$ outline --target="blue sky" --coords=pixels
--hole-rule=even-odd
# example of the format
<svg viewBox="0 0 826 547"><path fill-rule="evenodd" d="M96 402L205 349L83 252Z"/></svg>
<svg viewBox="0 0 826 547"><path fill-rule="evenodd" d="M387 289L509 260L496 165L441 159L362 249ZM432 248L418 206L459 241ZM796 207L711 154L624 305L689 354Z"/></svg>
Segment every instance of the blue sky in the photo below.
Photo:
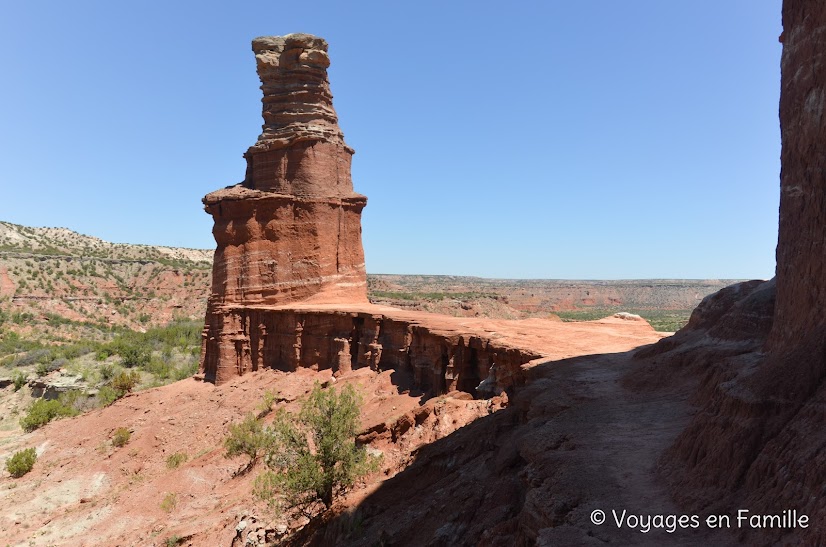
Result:
<svg viewBox="0 0 826 547"><path fill-rule="evenodd" d="M154 2L0 2L0 71L0 219L33 226L63 226L112 241L210 248L212 223L199 202L204 194L244 178L243 153L260 132L260 91L249 41L259 35L311 32L329 40L334 101L347 142L356 149L353 166L354 188L370 198L362 220L368 272L445 274L519 278L765 278L773 275L777 227L780 140L778 127L780 0L602 0L527 2Z"/></svg>

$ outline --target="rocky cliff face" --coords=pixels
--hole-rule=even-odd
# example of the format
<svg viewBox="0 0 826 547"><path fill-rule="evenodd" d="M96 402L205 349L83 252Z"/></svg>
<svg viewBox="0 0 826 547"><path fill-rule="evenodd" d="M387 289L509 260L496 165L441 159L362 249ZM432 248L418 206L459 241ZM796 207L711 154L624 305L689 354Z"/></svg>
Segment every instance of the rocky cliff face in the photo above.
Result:
<svg viewBox="0 0 826 547"><path fill-rule="evenodd" d="M304 33L254 39L253 46L263 95L263 130L256 143L246 151L247 168L244 183L208 194L203 201L207 212L213 216L216 244L212 289L208 305L202 365L206 378L219 382L224 379L217 371L235 369L236 348L245 336L226 309L251 305L274 306L297 302L366 302L366 277L359 219L367 198L354 192L350 172L353 150L346 145L335 114L326 70L330 63L325 40Z"/></svg>
<svg viewBox="0 0 826 547"><path fill-rule="evenodd" d="M808 516L811 523L824 523L826 508L823 486L826 482L826 436L823 432L823 410L826 406L826 262L826 117L826 65L821 61L826 47L826 5L818 0L785 0L783 7L783 44L780 113L782 144L781 198L776 282L739 284L704 300L687 327L677 335L637 354L654 362L656 373L701 378L693 400L701 409L661 459L661 470L678 500L694 510L728 511L737 506L765 516L792 508ZM811 545L826 543L826 529L815 524L804 529L741 531L751 544L769 544L782 540Z"/></svg>
<svg viewBox="0 0 826 547"><path fill-rule="evenodd" d="M337 375L368 366L371 370L392 370L409 377L412 384L422 391L433 395L461 391L481 396L494 396L524 383L523 366L541 357L541 353L496 343L486 336L441 330L407 317L348 310L279 309L247 307L229 310L225 313L209 316L215 323L207 326L209 332L233 333L227 343L207 353L203 367L208 380L219 382L253 371L269 368L290 372L302 368L317 370L329 370Z"/></svg>
<svg viewBox="0 0 826 547"><path fill-rule="evenodd" d="M826 68L822 61L826 45L826 4L818 0L785 0L783 8L783 52L781 62L781 83L780 116L782 147L781 199L777 256L777 306L773 330L770 337L769 346L773 353L781 353L797 347L812 333L822 331L826 322L826 240L826 121Z"/></svg>

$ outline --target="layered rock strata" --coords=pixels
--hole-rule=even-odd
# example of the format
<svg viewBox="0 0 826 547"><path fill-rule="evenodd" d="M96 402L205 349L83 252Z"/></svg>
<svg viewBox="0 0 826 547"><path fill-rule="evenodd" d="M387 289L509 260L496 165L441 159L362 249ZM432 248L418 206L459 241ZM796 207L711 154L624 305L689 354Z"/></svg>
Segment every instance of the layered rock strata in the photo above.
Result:
<svg viewBox="0 0 826 547"><path fill-rule="evenodd" d="M256 38L252 44L263 94L263 129L256 143L244 154L247 166L244 182L209 194L203 200L206 210L214 219L213 234L217 244L214 260L212 290L208 305L202 363L204 376L219 383L227 378L221 371L233 369L235 347L240 343L234 315L227 310L247 306L273 306L296 302L366 302L366 277L359 219L367 198L353 191L350 169L353 150L345 144L333 105L326 69L330 63L325 40L304 33L284 36Z"/></svg>
<svg viewBox="0 0 826 547"><path fill-rule="evenodd" d="M225 338L230 342L206 353L203 367L206 380L220 383L251 371L267 368L289 371L305 368L342 373L358 368L369 367L374 370L395 370L409 376L413 385L425 393L436 395L458 390L484 397L508 391L524 382L523 366L541 357L539 353L498 344L483 336L440 331L412 320L362 311L264 308L258 307L242 307L209 316L215 323L207 326L207 331L220 331L230 335Z"/></svg>
<svg viewBox="0 0 826 547"><path fill-rule="evenodd" d="M345 144L334 109L326 70L330 63L325 40L305 34L292 34L282 37L255 38L253 45L263 96L263 130L257 141L244 155L247 162L246 176L241 184L210 193L204 199L205 208L215 221L213 232L217 245L214 262L211 312L223 305L255 304L276 305L305 300L366 302L366 278L361 240L360 215L367 198L354 192L350 172L353 150Z"/></svg>

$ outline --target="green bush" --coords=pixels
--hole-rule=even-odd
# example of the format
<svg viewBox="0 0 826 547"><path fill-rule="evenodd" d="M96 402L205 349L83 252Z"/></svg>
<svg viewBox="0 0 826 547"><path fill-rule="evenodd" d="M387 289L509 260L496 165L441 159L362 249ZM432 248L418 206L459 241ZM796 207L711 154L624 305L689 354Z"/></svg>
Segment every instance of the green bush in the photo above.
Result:
<svg viewBox="0 0 826 547"><path fill-rule="evenodd" d="M272 411L272 405L277 401L278 393L272 390L266 390L262 396L262 400L258 407L259 412L257 417L261 418L271 413Z"/></svg>
<svg viewBox="0 0 826 547"><path fill-rule="evenodd" d="M16 452L13 456L6 461L5 466L6 470L10 473L12 477L17 478L21 477L31 471L37 458L36 452L34 448L30 448Z"/></svg>
<svg viewBox="0 0 826 547"><path fill-rule="evenodd" d="M151 357L151 352L149 348L143 345L125 345L117 351L121 358L121 362L122 366L129 368L146 366L149 362Z"/></svg>
<svg viewBox="0 0 826 547"><path fill-rule="evenodd" d="M164 512L170 513L176 508L177 504L177 495L174 493L167 493L161 503L160 507Z"/></svg>
<svg viewBox="0 0 826 547"><path fill-rule="evenodd" d="M153 357L148 364L146 368L147 372L148 372L161 379L167 379L172 376L174 368L168 360L155 358Z"/></svg>
<svg viewBox="0 0 826 547"><path fill-rule="evenodd" d="M230 425L230 432L224 443L226 457L229 458L245 454L249 459L248 463L240 472L245 472L253 467L258 460L273 447L275 438L272 431L266 428L251 412L239 423Z"/></svg>
<svg viewBox="0 0 826 547"><path fill-rule="evenodd" d="M124 393L115 389L110 386L104 386L99 389L97 396L97 402L98 406L102 407L106 407L110 405L122 397Z"/></svg>
<svg viewBox="0 0 826 547"><path fill-rule="evenodd" d="M62 347L60 351L65 359L72 360L92 352L94 351L93 347L88 344L75 344L71 345Z"/></svg>
<svg viewBox="0 0 826 547"><path fill-rule="evenodd" d="M50 350L43 348L38 349L33 349L22 355L16 356L12 365L17 367L28 366L34 364L42 364L44 365L52 360L52 354ZM18 338L17 349L16 351L25 351L25 348L30 347L25 341L23 341ZM14 341L14 337L9 337L13 339Z"/></svg>
<svg viewBox="0 0 826 547"><path fill-rule="evenodd" d="M140 382L140 374L136 371L125 372L127 371L122 371L112 379L110 383L112 388L124 394L131 392Z"/></svg>
<svg viewBox="0 0 826 547"><path fill-rule="evenodd" d="M27 382L27 376L20 371L15 371L12 377L12 381L14 386L14 392L19 391Z"/></svg>
<svg viewBox="0 0 826 547"><path fill-rule="evenodd" d="M271 435L273 442L268 451L266 459L269 470L257 478L254 489L255 495L271 504L276 504L282 497L288 507L299 508L305 512L320 502L328 510L332 505L334 498L353 486L356 480L376 469L379 463L378 459L368 456L364 448L355 444L355 437L359 427L360 403L359 397L352 386L347 386L337 393L334 389L323 390L318 382L303 405L299 416L295 416L283 411L277 414L272 426ZM308 441L308 435L312 440L312 446Z"/></svg>
<svg viewBox="0 0 826 547"><path fill-rule="evenodd" d="M26 415L20 421L20 425L25 431L29 432L45 425L52 420L57 418L74 416L80 413L74 406L77 395L73 397L67 394L56 400L37 399L28 410Z"/></svg>
<svg viewBox="0 0 826 547"><path fill-rule="evenodd" d="M30 352L37 349L42 348L42 343L38 341L26 339L22 339L16 332L5 332L0 339L0 355L10 355L22 352ZM11 364L15 366L23 366L24 363L20 363L21 356L15 356L14 360ZM35 359L30 362L24 364L33 364Z"/></svg>
<svg viewBox="0 0 826 547"><path fill-rule="evenodd" d="M118 447L122 447L127 444L131 437L131 433L128 428L122 427L118 427L115 431L112 438L112 442L113 446Z"/></svg>
<svg viewBox="0 0 826 547"><path fill-rule="evenodd" d="M103 363L99 368L100 375L103 380L107 381L111 380L114 376L116 370L114 365L107 363Z"/></svg>
<svg viewBox="0 0 826 547"><path fill-rule="evenodd" d="M172 375L173 379L177 381L192 377L192 376L198 372L199 363L196 360L187 364L182 365L174 370Z"/></svg>

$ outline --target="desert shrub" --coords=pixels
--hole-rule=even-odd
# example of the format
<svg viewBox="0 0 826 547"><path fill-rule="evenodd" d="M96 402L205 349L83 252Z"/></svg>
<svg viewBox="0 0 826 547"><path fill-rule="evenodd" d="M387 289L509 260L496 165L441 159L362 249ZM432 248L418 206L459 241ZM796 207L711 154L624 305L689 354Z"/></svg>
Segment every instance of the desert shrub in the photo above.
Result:
<svg viewBox="0 0 826 547"><path fill-rule="evenodd" d="M65 359L72 360L92 352L94 349L93 347L87 344L72 344L74 345L65 346L60 348L60 352Z"/></svg>
<svg viewBox="0 0 826 547"><path fill-rule="evenodd" d="M122 447L126 445L131 437L131 432L126 427L120 427L115 430L112 438L112 442L113 446L118 447Z"/></svg>
<svg viewBox="0 0 826 547"><path fill-rule="evenodd" d="M124 393L115 389L110 386L104 386L99 389L97 396L97 402L98 406L102 407L106 407L110 405L122 397Z"/></svg>
<svg viewBox="0 0 826 547"><path fill-rule="evenodd" d="M167 493L161 503L160 507L164 512L170 513L174 510L177 505L177 495L174 493Z"/></svg>
<svg viewBox="0 0 826 547"><path fill-rule="evenodd" d="M273 447L274 441L273 432L265 427L251 412L239 423L230 425L230 432L224 443L226 457L229 458L245 454L250 460L240 472L244 472L252 468L263 455Z"/></svg>
<svg viewBox="0 0 826 547"><path fill-rule="evenodd" d="M353 486L355 481L378 467L378 459L368 456L364 448L354 442L359 425L360 399L352 386L346 386L338 392L332 389L324 390L317 383L302 407L299 415L295 416L283 411L277 414L272 426L272 444L269 448L266 459L269 470L257 478L254 489L256 496L276 506L281 500L290 508L298 508L306 513L320 502L328 510L332 505L334 498ZM312 446L307 438L312 438Z"/></svg>
<svg viewBox="0 0 826 547"><path fill-rule="evenodd" d="M38 363L35 369L35 372L38 377L44 376L54 371L59 370L64 367L68 364L67 360L62 358L58 358L45 362L38 362Z"/></svg>
<svg viewBox="0 0 826 547"><path fill-rule="evenodd" d="M36 349L29 351L23 355L17 356L12 364L15 366L27 366L35 364L45 364L52 361L52 352L44 348Z"/></svg>
<svg viewBox="0 0 826 547"><path fill-rule="evenodd" d="M146 345L140 344L134 345L124 345L119 349L118 354L121 358L121 365L128 368L139 367L143 367L149 363L151 356L151 351Z"/></svg>
<svg viewBox="0 0 826 547"><path fill-rule="evenodd" d="M24 339L14 332L5 332L0 339L0 355L10 355L22 352L30 352L37 349L42 349L42 343L35 340ZM15 356L14 360L10 364L14 366L24 366L24 364L31 364L35 362L34 360L28 363L20 363L21 358L26 356Z"/></svg>
<svg viewBox="0 0 826 547"><path fill-rule="evenodd" d="M29 448L17 452L5 462L5 469L10 473L12 477L17 478L21 477L31 471L37 458L36 452L34 448Z"/></svg>
<svg viewBox="0 0 826 547"><path fill-rule="evenodd" d="M199 363L196 361L192 361L182 365L174 370L172 375L173 379L177 381L192 377L196 373L198 372Z"/></svg>
<svg viewBox="0 0 826 547"><path fill-rule="evenodd" d="M37 399L28 410L26 415L20 421L20 425L25 431L29 432L41 427L54 419L78 415L79 411L73 406L77 399L77 394L73 397L69 395L65 395L55 400Z"/></svg>
<svg viewBox="0 0 826 547"><path fill-rule="evenodd" d="M12 381L14 386L14 392L18 391L26 384L27 380L27 376L20 371L15 371L12 377Z"/></svg>
<svg viewBox="0 0 826 547"><path fill-rule="evenodd" d="M122 371L111 380L110 384L112 388L124 394L131 392L140 382L140 374L136 371L125 372L127 371Z"/></svg>
<svg viewBox="0 0 826 547"><path fill-rule="evenodd" d="M129 331L121 332L110 342L100 345L96 354L97 360L103 360L114 355L120 356L123 366L130 367L147 367L150 363L153 351L160 351L168 356L172 356L172 350L176 348L184 352L192 351L196 348L200 352L202 323L195 321L176 320L166 326L150 328L144 333Z"/></svg>
<svg viewBox="0 0 826 547"><path fill-rule="evenodd" d="M153 357L148 364L145 369L148 372L161 379L168 379L173 373L174 368L168 360L155 358Z"/></svg>
<svg viewBox="0 0 826 547"><path fill-rule="evenodd" d="M266 390L262 396L262 400L258 407L259 412L258 415L259 418L263 417L271 413L272 409L272 405L276 402L277 398L277 392L272 390Z"/></svg>
<svg viewBox="0 0 826 547"><path fill-rule="evenodd" d="M105 381L111 380L114 376L116 370L114 365L108 363L104 363L99 367L99 371L101 378Z"/></svg>
<svg viewBox="0 0 826 547"><path fill-rule="evenodd" d="M183 452L176 452L167 457L166 464L169 469L175 469L177 468L188 460L188 455Z"/></svg>

